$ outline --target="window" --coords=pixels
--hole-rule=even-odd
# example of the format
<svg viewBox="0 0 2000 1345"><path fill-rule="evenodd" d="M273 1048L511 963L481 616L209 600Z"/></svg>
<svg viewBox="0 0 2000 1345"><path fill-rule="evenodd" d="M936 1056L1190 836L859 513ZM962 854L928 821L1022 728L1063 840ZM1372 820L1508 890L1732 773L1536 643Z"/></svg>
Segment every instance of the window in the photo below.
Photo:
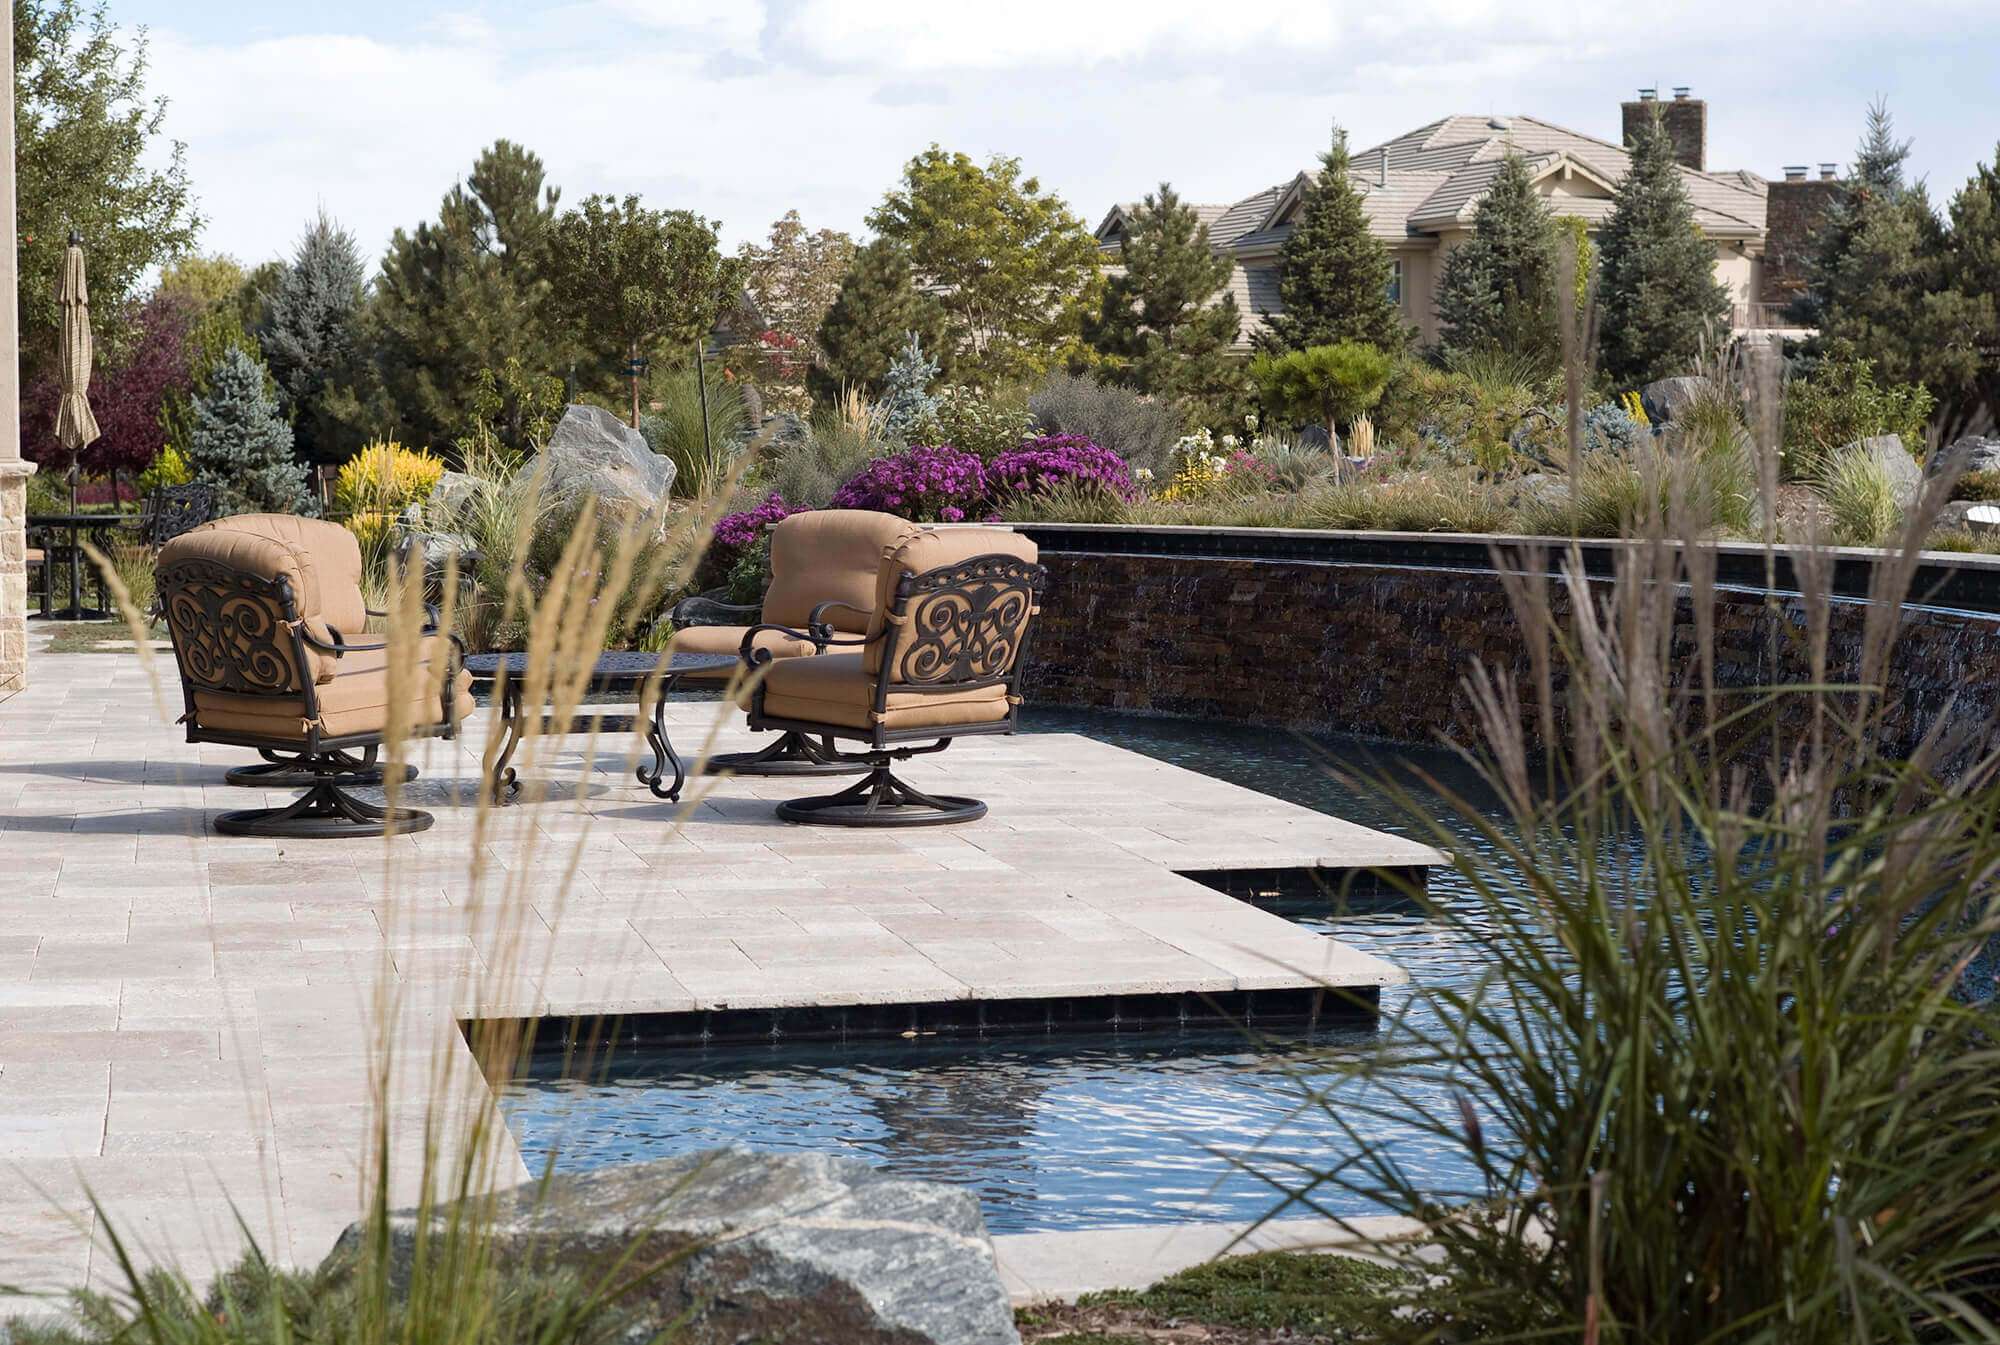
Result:
<svg viewBox="0 0 2000 1345"><path fill-rule="evenodd" d="M1390 302L1400 305L1402 301L1403 279L1403 261L1399 259L1392 259L1390 277L1387 288L1387 296Z"/></svg>

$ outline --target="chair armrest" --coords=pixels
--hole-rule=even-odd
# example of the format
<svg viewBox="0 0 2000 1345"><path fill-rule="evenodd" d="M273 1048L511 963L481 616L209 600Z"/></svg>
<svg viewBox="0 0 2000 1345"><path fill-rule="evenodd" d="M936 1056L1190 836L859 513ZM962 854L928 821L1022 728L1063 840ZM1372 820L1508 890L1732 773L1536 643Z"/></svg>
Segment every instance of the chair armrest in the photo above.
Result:
<svg viewBox="0 0 2000 1345"><path fill-rule="evenodd" d="M702 596L694 596L682 600L670 610L669 618L676 627L707 625L733 625L742 623L732 618L761 615L761 604L734 604Z"/></svg>
<svg viewBox="0 0 2000 1345"><path fill-rule="evenodd" d="M300 637L310 646L331 652L337 657L347 652L358 652L382 650L389 648L387 640L369 643L355 643L348 641L337 631L329 627L329 631L335 637L331 642L321 640L313 634L309 626L300 622Z"/></svg>
<svg viewBox="0 0 2000 1345"><path fill-rule="evenodd" d="M872 609L866 609L838 600L829 600L816 605L809 614L808 629L814 632L813 639L822 649L833 642L832 631L825 619L825 614L829 609L840 608L865 617L872 617Z"/></svg>

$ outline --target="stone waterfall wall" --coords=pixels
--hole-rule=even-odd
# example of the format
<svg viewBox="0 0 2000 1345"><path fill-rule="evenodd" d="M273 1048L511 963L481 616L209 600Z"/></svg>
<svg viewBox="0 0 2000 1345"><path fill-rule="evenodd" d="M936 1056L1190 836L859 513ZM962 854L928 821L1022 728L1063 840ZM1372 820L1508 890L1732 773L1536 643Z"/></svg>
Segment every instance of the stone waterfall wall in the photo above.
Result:
<svg viewBox="0 0 2000 1345"><path fill-rule="evenodd" d="M1034 635L1025 689L1029 703L1112 708L1356 734L1409 743L1435 743L1440 732L1470 742L1476 726L1460 679L1472 661L1514 669L1526 685L1530 666L1519 626L1495 575L1471 571L1270 560L1044 551L1052 579ZM1906 607L1899 651L1889 674L1897 748L1948 711L1968 733L1959 755L1990 742L2000 687L2000 617ZM1805 663L1795 647L1770 659L1771 612L1762 593L1722 590L1716 615L1717 681L1738 689L1806 679ZM1851 679L1858 669L1864 609L1858 602L1839 602L1830 647L1831 676ZM1685 668L1695 655L1692 615L1685 611L1678 652ZM1803 615L1795 600L1779 600L1776 620L1796 627ZM1567 604L1558 592L1552 609L1566 621Z"/></svg>

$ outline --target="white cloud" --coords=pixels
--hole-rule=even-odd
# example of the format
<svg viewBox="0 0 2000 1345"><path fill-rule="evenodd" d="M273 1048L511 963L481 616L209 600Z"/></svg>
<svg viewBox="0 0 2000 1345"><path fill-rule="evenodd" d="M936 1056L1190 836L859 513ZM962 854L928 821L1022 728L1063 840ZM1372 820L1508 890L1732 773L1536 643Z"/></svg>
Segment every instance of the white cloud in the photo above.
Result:
<svg viewBox="0 0 2000 1345"><path fill-rule="evenodd" d="M538 151L569 202L594 191L627 192L722 219L730 242L762 236L770 220L796 206L811 224L856 229L910 155L932 141L976 155L1015 153L1087 221L1169 178L1192 200L1232 200L1309 164L1337 116L1363 145L1453 111L1533 113L1595 135L1617 135L1616 103L1640 84L1689 83L1710 100L1712 162L1773 173L1782 163L1848 157L1867 98L1886 93L1934 178L1953 186L1992 145L1994 117L1969 117L1953 68L1990 69L2000 30L1993 5L1962 0L1909 0L1889 19L1856 0L1821 0L1807 26L1785 5L1750 8L1713 0L1617 8L1575 0L1503 8L1496 0L1410 0L1401 6L1324 3L1220 9L1186 0L1078 5L1071 0L1020 0L1004 8L891 0L794 0L696 5L685 0L583 0L512 22L460 10L372 33L321 12L327 32L235 41L154 28L151 86L171 99L167 132L187 142L191 176L211 221L206 243L254 262L286 250L321 203L378 255L394 228L425 220L482 147L504 136ZM1773 80L1774 52L1811 81Z"/></svg>

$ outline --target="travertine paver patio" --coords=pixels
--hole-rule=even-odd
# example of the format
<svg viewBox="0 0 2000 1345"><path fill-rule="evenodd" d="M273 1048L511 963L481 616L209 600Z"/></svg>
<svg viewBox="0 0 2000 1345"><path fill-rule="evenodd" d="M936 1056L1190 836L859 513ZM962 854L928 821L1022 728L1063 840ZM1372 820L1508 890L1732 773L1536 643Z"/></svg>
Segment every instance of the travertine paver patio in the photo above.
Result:
<svg viewBox="0 0 2000 1345"><path fill-rule="evenodd" d="M1055 735L967 741L907 768L919 783L987 798L989 818L951 829L857 833L780 824L770 804L813 787L779 779L700 782L698 800L670 806L637 787L622 757L631 736L604 739L585 781L587 738L557 739L531 774L569 791L558 800L479 813L471 804L482 732L420 748L414 802L438 814L434 830L389 841L303 842L215 837L205 819L256 798L221 781L248 753L185 744L170 659L159 665L160 695L132 655L35 655L30 690L0 703L0 1282L55 1289L111 1275L82 1192L102 1199L120 1231L201 1271L238 1251L237 1214L269 1251L314 1262L357 1211L374 1061L389 1042L395 1077L383 1115L401 1177L412 1175L429 1105L459 1116L485 1099L455 1022L466 1017L1248 989L1309 983L1378 984L1401 978L1393 967L1179 877L1174 868L1415 865L1437 861L1433 851L1081 738ZM692 748L717 724L715 704L674 706L679 741ZM734 714L717 729L716 751L751 743ZM506 1152L500 1178L525 1178L518 1154Z"/></svg>

